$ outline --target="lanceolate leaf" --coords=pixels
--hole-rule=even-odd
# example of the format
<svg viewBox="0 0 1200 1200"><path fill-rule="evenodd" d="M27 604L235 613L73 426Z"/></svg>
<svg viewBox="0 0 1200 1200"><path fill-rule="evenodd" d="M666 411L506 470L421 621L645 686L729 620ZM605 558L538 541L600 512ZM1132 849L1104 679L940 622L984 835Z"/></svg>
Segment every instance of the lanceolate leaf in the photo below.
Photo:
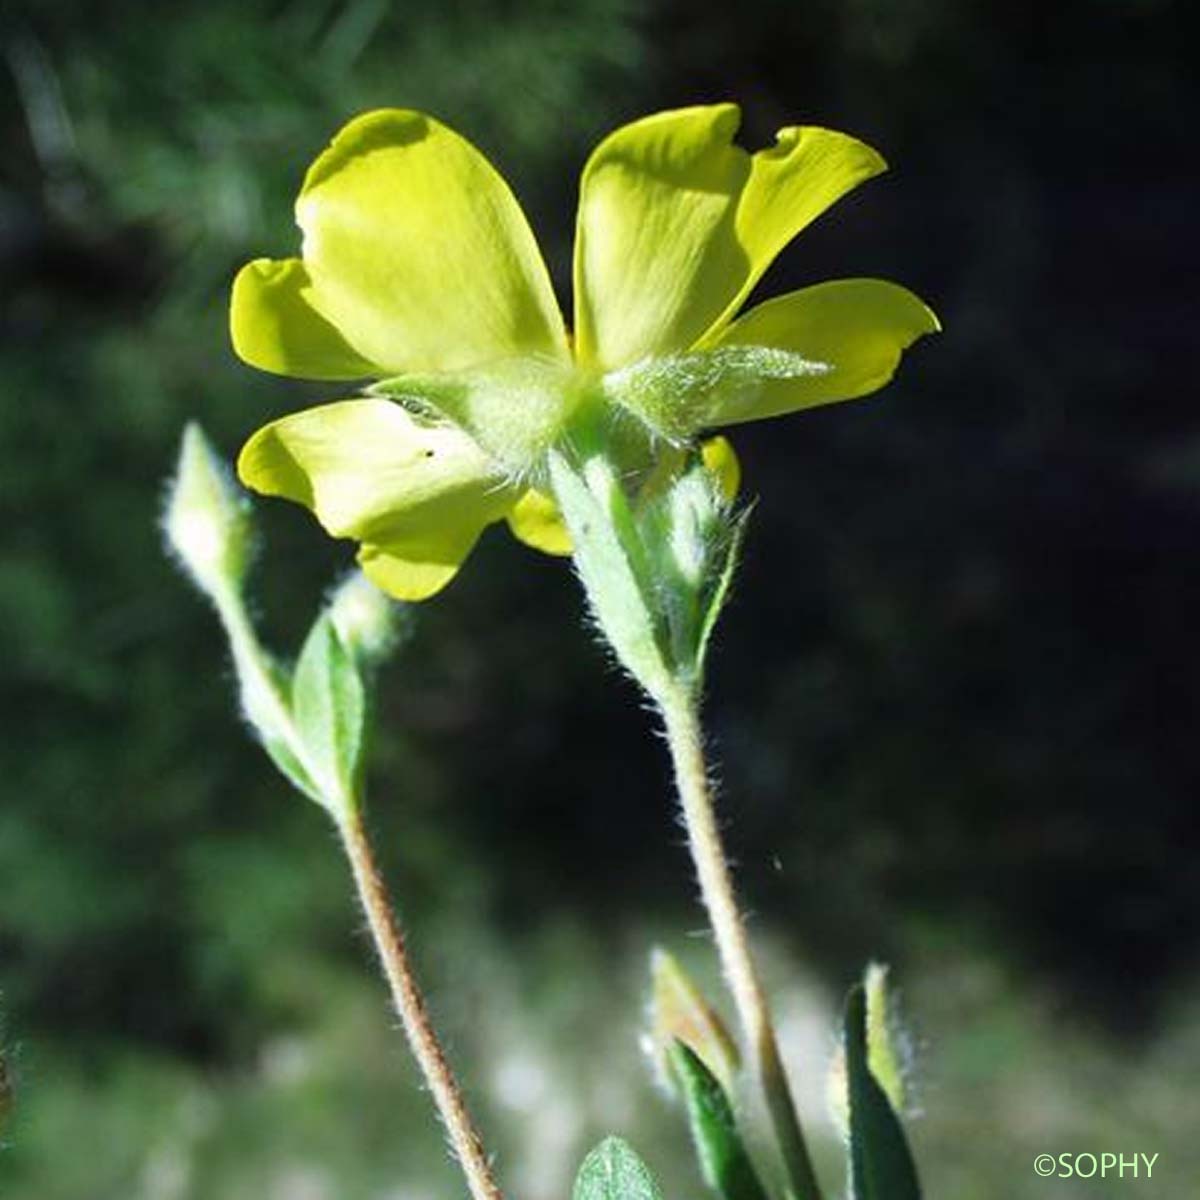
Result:
<svg viewBox="0 0 1200 1200"><path fill-rule="evenodd" d="M287 744L283 739L264 732L262 736L262 745L280 772L302 793L323 806L327 806L328 800L306 771Z"/></svg>
<svg viewBox="0 0 1200 1200"><path fill-rule="evenodd" d="M766 1200L766 1195L739 1135L730 1101L720 1083L693 1051L679 1040L670 1050L670 1061L684 1096L695 1148L705 1182L725 1200Z"/></svg>
<svg viewBox="0 0 1200 1200"><path fill-rule="evenodd" d="M844 1026L844 1044L849 1104L849 1137L851 1192L853 1200L921 1200L914 1162L902 1127L886 1095L868 1066L866 993L861 985L856 985L849 993L846 1004Z"/></svg>
<svg viewBox="0 0 1200 1200"><path fill-rule="evenodd" d="M363 683L354 659L346 649L328 615L323 613L313 625L297 662L292 687L292 706L298 735L306 753L306 761L328 803L349 802L355 793L362 752L365 721L365 699Z"/></svg>
<svg viewBox="0 0 1200 1200"><path fill-rule="evenodd" d="M580 1168L573 1189L572 1200L662 1200L661 1191L647 1166L628 1143L617 1137L607 1137L588 1154Z"/></svg>
<svg viewBox="0 0 1200 1200"><path fill-rule="evenodd" d="M889 969L884 963L872 962L866 968L863 981L866 998L868 1061L871 1072L887 1096L894 1110L903 1114L906 1104L906 1088L903 1055L903 1036L893 1009L891 990L888 979Z"/></svg>
<svg viewBox="0 0 1200 1200"><path fill-rule="evenodd" d="M907 1110L907 1089L908 1041L896 1014L889 978L889 968L884 964L873 962L866 967L862 981L866 1004L866 1038L869 1070L887 1097L895 1113L904 1114ZM832 1118L844 1137L848 1136L849 1104L844 1046L839 1047L830 1064L827 1082L827 1097Z"/></svg>

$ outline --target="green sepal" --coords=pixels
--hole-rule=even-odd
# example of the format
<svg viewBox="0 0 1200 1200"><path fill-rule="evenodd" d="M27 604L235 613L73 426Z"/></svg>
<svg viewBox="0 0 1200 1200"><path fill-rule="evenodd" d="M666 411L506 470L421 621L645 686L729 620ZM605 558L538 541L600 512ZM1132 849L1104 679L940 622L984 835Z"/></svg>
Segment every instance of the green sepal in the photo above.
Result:
<svg viewBox="0 0 1200 1200"><path fill-rule="evenodd" d="M703 675L708 650L714 629L730 593L734 576L739 562L749 520L753 505L744 508L729 520L727 531L727 539L723 548L723 560L708 594L705 598L695 657L695 672L698 678Z"/></svg>
<svg viewBox="0 0 1200 1200"><path fill-rule="evenodd" d="M860 984L850 990L846 1001L843 1034L849 1108L849 1151L852 1200L920 1200L920 1190L914 1161L901 1124L884 1091L872 1073L868 1062L866 991Z"/></svg>
<svg viewBox="0 0 1200 1200"><path fill-rule="evenodd" d="M404 375L381 380L368 387L369 394L391 398L417 412L438 415L465 430L497 460L518 474L543 455L560 433L567 419L581 401L581 389L560 363L519 356L467 371Z"/></svg>
<svg viewBox="0 0 1200 1200"><path fill-rule="evenodd" d="M626 495L620 474L606 456L596 453L576 461L556 450L548 456L550 483L572 539L575 563L598 622L621 663L660 704L672 689L698 687L707 646L721 608L728 595L745 526L746 514L733 515L718 482L696 454L667 480L652 474L633 498Z"/></svg>
<svg viewBox="0 0 1200 1200"><path fill-rule="evenodd" d="M572 1193L572 1200L662 1200L661 1190L646 1164L627 1142L618 1137L610 1136L601 1141L585 1158L576 1177Z"/></svg>
<svg viewBox="0 0 1200 1200"><path fill-rule="evenodd" d="M751 403L768 383L830 374L831 364L808 360L799 353L776 347L752 345L727 345L692 353L650 357L605 375L602 385L608 398L632 412L663 437L678 443L720 423L721 412Z"/></svg>
<svg viewBox="0 0 1200 1200"><path fill-rule="evenodd" d="M669 1050L670 1062L685 1101L694 1146L704 1181L724 1200L768 1200L738 1131L732 1106L722 1085L697 1054L678 1039Z"/></svg>
<svg viewBox="0 0 1200 1200"><path fill-rule="evenodd" d="M352 805L358 793L366 719L366 697L363 681L353 655L344 644L327 612L321 614L313 624L296 665L292 682L292 709L297 735L309 770L315 776L326 807Z"/></svg>
<svg viewBox="0 0 1200 1200"><path fill-rule="evenodd" d="M556 450L548 456L551 483L573 543L574 560L598 622L622 665L657 699L668 694L673 674L662 641L662 628L654 610L653 593L649 585L649 567L630 506L611 467L600 457L590 458L580 471Z"/></svg>

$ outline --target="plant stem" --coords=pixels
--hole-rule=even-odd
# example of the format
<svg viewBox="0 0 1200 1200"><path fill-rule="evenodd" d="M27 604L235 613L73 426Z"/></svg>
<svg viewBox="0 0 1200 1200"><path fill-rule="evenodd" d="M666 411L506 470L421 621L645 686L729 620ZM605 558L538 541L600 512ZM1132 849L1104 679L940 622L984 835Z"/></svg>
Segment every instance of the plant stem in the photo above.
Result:
<svg viewBox="0 0 1200 1200"><path fill-rule="evenodd" d="M434 1029L408 957L405 941L357 808L348 805L348 812L338 823L343 844L351 864L357 889L403 1030L429 1088L474 1200L503 1200L481 1140L467 1108L465 1100Z"/></svg>
<svg viewBox="0 0 1200 1200"><path fill-rule="evenodd" d="M660 702L692 858L727 982L734 998L743 1035L760 1083L790 1182L799 1200L820 1200L820 1191L800 1127L792 1094L785 1074L765 992L756 971L745 926L736 901L731 873L714 811L712 791L704 754L698 699L693 689L680 688L676 694Z"/></svg>

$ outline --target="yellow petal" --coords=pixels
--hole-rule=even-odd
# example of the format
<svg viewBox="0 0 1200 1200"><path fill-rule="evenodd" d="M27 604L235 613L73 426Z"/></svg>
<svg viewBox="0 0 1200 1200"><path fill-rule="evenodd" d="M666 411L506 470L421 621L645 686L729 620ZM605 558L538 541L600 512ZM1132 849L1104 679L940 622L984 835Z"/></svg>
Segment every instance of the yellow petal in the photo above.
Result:
<svg viewBox="0 0 1200 1200"><path fill-rule="evenodd" d="M651 355L683 351L717 332L732 316L775 256L797 233L845 193L886 167L878 153L851 137L813 126L781 129L774 146L752 155L731 143L741 117L736 105L722 104L660 113L618 129L596 148L583 172L575 253L576 336L579 361L608 371Z"/></svg>
<svg viewBox="0 0 1200 1200"><path fill-rule="evenodd" d="M516 495L470 438L453 427L423 422L393 402L380 398L332 403L289 416L260 429L244 446L238 461L239 476L251 489L297 501L312 510L329 533L338 537L349 537L429 566L448 568L460 562L483 527L505 515Z"/></svg>
<svg viewBox="0 0 1200 1200"><path fill-rule="evenodd" d="M716 480L722 494L727 501L734 501L740 488L741 478L741 469L740 462L731 443L721 435L707 439L701 446L701 457L705 467Z"/></svg>
<svg viewBox="0 0 1200 1200"><path fill-rule="evenodd" d="M527 545L551 555L566 556L572 554L572 545L569 533L556 504L550 496L534 489L528 489L507 515L508 526L515 537Z"/></svg>
<svg viewBox="0 0 1200 1200"><path fill-rule="evenodd" d="M333 326L312 307L312 284L304 265L300 259L272 260L263 258L245 265L235 279L231 296L230 329L234 349L245 362L260 369L294 377L323 380L352 380L381 374L378 368L355 352Z"/></svg>
<svg viewBox="0 0 1200 1200"><path fill-rule="evenodd" d="M566 360L565 333L545 266L521 209L503 179L471 144L433 118L409 110L380 110L361 115L343 128L310 168L296 206L297 221L304 233L303 258L313 283L313 303L361 357L381 365L386 373L460 369L524 354Z"/></svg>
<svg viewBox="0 0 1200 1200"><path fill-rule="evenodd" d="M770 300L756 307L729 327L715 343L715 347L749 346L779 349L826 366L824 372L762 378L756 387L728 393L706 415L706 424L719 425L760 419L831 402L863 396L885 385L895 372L903 351L921 336L941 329L936 315L916 295L899 285L875 279L851 279L824 283Z"/></svg>
<svg viewBox="0 0 1200 1200"><path fill-rule="evenodd" d="M365 544L359 549L358 561L364 574L374 585L398 600L413 602L425 600L439 592L453 579L478 538L481 530L473 529L449 533L443 530L438 538L395 542L384 546Z"/></svg>

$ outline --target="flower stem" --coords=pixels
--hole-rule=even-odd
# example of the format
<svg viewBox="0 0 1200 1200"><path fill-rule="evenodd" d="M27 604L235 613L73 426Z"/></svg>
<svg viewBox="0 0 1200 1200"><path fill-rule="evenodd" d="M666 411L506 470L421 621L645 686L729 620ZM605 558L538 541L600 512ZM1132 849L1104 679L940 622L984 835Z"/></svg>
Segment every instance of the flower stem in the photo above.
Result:
<svg viewBox="0 0 1200 1200"><path fill-rule="evenodd" d="M351 864L359 898L405 1034L430 1091L474 1200L503 1200L481 1140L467 1108L465 1100L434 1029L408 957L405 940L357 808L353 807L338 823L340 836Z"/></svg>
<svg viewBox="0 0 1200 1200"><path fill-rule="evenodd" d="M781 1059L768 1002L753 961L745 926L737 905L732 878L714 811L712 791L704 754L698 700L693 688L682 689L660 703L690 850L726 980L732 992L746 1046L757 1075L792 1189L798 1200L819 1200L820 1192Z"/></svg>

